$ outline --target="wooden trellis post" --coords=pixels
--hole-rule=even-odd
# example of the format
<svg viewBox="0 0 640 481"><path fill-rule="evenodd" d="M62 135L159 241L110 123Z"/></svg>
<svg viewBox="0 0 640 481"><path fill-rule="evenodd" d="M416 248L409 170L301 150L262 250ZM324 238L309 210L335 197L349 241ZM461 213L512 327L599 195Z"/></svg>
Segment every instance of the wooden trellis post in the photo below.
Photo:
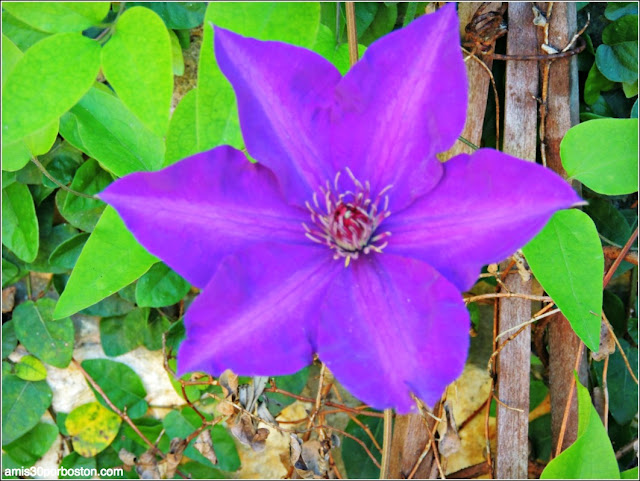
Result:
<svg viewBox="0 0 640 481"><path fill-rule="evenodd" d="M526 479L528 475L528 433L530 350L531 331L528 326L522 333L511 341L499 354L497 369L497 439L495 463L495 477L505 479ZM536 61L507 61L506 74L503 151L520 158L532 161L536 160L537 128L537 117L538 65ZM527 2L509 3L509 27L507 37L507 55L526 55L538 53L537 28L533 22L532 4ZM513 298L499 301L498 333L517 326L531 319L531 301ZM531 293L531 281L523 280L519 274L509 274L504 281L510 292Z"/></svg>

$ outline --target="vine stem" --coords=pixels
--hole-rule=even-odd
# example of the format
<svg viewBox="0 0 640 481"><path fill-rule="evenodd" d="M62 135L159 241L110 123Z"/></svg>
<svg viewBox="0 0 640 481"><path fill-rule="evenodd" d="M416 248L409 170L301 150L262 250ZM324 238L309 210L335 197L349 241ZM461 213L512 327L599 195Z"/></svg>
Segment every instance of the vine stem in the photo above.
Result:
<svg viewBox="0 0 640 481"><path fill-rule="evenodd" d="M387 479L389 476L389 464L391 453L392 426L393 420L393 410L389 408L384 410L383 427L383 438L382 453L380 473L380 479Z"/></svg>
<svg viewBox="0 0 640 481"><path fill-rule="evenodd" d="M357 35L355 13L355 9L354 2L345 2L345 6L347 25L347 32L350 63L352 67L358 60L358 52Z"/></svg>
<svg viewBox="0 0 640 481"><path fill-rule="evenodd" d="M68 187L53 177L39 161L36 157L31 157L31 160L46 177L59 187L64 190L72 194L82 197L94 200L99 200L96 196L87 194L80 192L74 190Z"/></svg>

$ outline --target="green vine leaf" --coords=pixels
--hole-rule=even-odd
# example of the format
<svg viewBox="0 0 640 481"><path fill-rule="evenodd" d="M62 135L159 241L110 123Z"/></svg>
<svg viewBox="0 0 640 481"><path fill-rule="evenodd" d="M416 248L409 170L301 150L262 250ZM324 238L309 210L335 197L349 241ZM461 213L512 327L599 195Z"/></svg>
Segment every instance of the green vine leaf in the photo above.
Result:
<svg viewBox="0 0 640 481"><path fill-rule="evenodd" d="M602 305L602 281L604 273L604 258L599 237L593 221L584 213L578 210L564 210L556 213L539 234L524 247L523 251L535 276L569 321L573 329L589 349L597 352L599 345Z"/></svg>
<svg viewBox="0 0 640 481"><path fill-rule="evenodd" d="M102 66L104 75L125 105L153 132L161 138L167 131L173 88L172 48L170 38L162 19L150 9L141 7L134 7L126 10L117 22L114 34L102 50Z"/></svg>

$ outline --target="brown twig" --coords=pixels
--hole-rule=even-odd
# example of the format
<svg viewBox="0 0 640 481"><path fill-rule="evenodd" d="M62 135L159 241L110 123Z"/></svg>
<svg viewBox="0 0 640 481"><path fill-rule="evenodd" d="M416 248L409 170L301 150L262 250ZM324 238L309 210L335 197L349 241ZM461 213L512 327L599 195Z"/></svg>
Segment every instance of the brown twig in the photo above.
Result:
<svg viewBox="0 0 640 481"><path fill-rule="evenodd" d="M358 60L358 48L356 24L355 15L355 7L354 2L345 2L346 20L348 43L349 51L350 65L353 66Z"/></svg>
<svg viewBox="0 0 640 481"><path fill-rule="evenodd" d="M361 409L356 408L352 408L348 406L328 401L324 401L325 406L333 407L341 410L342 411L354 413L360 415L383 418L385 414L368 411L365 411ZM294 394L290 392L274 387L268 387L263 391L282 394L304 402L315 403L315 399L299 395Z"/></svg>
<svg viewBox="0 0 640 481"><path fill-rule="evenodd" d="M638 442L638 438L635 439L624 446L619 450L615 453L616 459L619 460L623 457L629 452L635 449L635 446Z"/></svg>
<svg viewBox="0 0 640 481"><path fill-rule="evenodd" d="M127 413L122 411L116 406L113 403L97 383L81 365L77 360L72 358L72 362L81 372L86 379L91 385L102 397L112 410L133 429L136 434L149 446L152 451L164 458L167 456L153 444L139 429L130 418Z"/></svg>
<svg viewBox="0 0 640 481"><path fill-rule="evenodd" d="M576 386L576 380L574 375L571 382L571 385L567 399L563 415L561 427L556 448L555 457L557 457L561 452L569 414L571 406L573 396ZM581 359L584 347L584 343L580 342L580 346L577 354L575 363L574 370L577 374L579 367L580 359Z"/></svg>
<svg viewBox="0 0 640 481"><path fill-rule="evenodd" d="M62 189L74 195L94 200L100 200L95 196L86 194L82 192L76 191L68 187L53 177L39 161L37 158L32 156L31 160L44 175L52 182Z"/></svg>
<svg viewBox="0 0 640 481"><path fill-rule="evenodd" d="M603 371L603 380L602 385L604 400L603 419L603 423L606 431L608 431L608 419L609 401L609 397L607 381L608 368L609 364L609 360L610 356L607 354L604 360Z"/></svg>
<svg viewBox="0 0 640 481"><path fill-rule="evenodd" d="M606 287L617 269L626 256L630 249L632 245L638 236L638 226L635 230L621 250L614 262L609 269L604 277L603 286Z"/></svg>
<svg viewBox="0 0 640 481"><path fill-rule="evenodd" d="M509 292L498 292L494 293L490 293L466 297L463 299L466 304L473 302L484 299L511 298L519 298L526 299L534 301L549 302L553 302L552 298L548 296L542 296L525 294Z"/></svg>
<svg viewBox="0 0 640 481"><path fill-rule="evenodd" d="M610 333L613 338L627 368L627 369L635 383L638 384L638 380L633 371L626 355L616 335L611 326L611 325L603 311L602 317L605 322Z"/></svg>
<svg viewBox="0 0 640 481"><path fill-rule="evenodd" d="M381 467L379 462L367 447L365 443L357 437L339 429L331 426L323 425L319 425L314 427L317 429L325 429L329 431L333 431L338 433L355 441L362 446L362 447L378 469Z"/></svg>
<svg viewBox="0 0 640 481"><path fill-rule="evenodd" d="M518 61L530 61L534 60L539 61L546 61L550 59L555 60L572 56L580 53L586 48L586 41L581 37L578 38L580 44L575 48L564 52L560 52L552 54L516 55L496 54L495 53L491 55L493 60Z"/></svg>
<svg viewBox="0 0 640 481"><path fill-rule="evenodd" d="M409 474L406 479L413 479L420 466L427 455L432 449L434 453L433 457L439 471L442 479L446 479L440 463L435 441L435 432L436 432L442 415L443 405L441 402L439 406L439 416L437 417L430 413L426 408L421 401L417 401L421 413L427 426L427 431L429 438L424 447L422 452L416 461ZM428 429L428 423L425 414L427 414L435 420L432 430Z"/></svg>
<svg viewBox="0 0 640 481"><path fill-rule="evenodd" d="M605 258L616 260L622 251L622 247L612 246L604 246L603 251ZM623 260L632 264L638 266L638 253L636 252L630 251L625 255Z"/></svg>

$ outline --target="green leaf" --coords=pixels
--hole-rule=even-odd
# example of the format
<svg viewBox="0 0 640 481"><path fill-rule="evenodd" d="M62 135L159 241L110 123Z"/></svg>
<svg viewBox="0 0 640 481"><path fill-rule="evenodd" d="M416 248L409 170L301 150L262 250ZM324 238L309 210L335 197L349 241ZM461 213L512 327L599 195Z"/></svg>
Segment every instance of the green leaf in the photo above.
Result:
<svg viewBox="0 0 640 481"><path fill-rule="evenodd" d="M9 444L29 431L36 425L51 403L52 393L46 381L31 382L23 380L14 375L9 374L2 377L2 446Z"/></svg>
<svg viewBox="0 0 640 481"><path fill-rule="evenodd" d="M5 81L9 74L23 55L19 48L3 33L2 36L2 73L1 71L2 79L2 86L4 86Z"/></svg>
<svg viewBox="0 0 640 481"><path fill-rule="evenodd" d="M198 2L131 2L131 6L142 6L151 9L160 16L168 28L173 29L190 29L202 25L206 8L206 3Z"/></svg>
<svg viewBox="0 0 640 481"><path fill-rule="evenodd" d="M3 446L3 451L7 453L12 459L24 467L29 467L35 464L38 460L44 456L57 438L59 432L56 425L43 422L39 422L33 429L16 440L7 445Z"/></svg>
<svg viewBox="0 0 640 481"><path fill-rule="evenodd" d="M240 462L235 443L231 437L222 426L216 425L211 430L212 440L218 457L219 463L214 465L193 447L193 440L187 447L185 451L186 456L207 466L217 468L226 471L236 471L240 466ZM163 425L169 438L179 437L180 438L185 438L195 431L202 423L201 419L190 407L186 407L179 411L175 410L169 412L163 421Z"/></svg>
<svg viewBox="0 0 640 481"><path fill-rule="evenodd" d="M103 299L99 302L80 311L81 314L102 317L120 316L128 313L135 309L134 303L127 300L122 297L117 293Z"/></svg>
<svg viewBox="0 0 640 481"><path fill-rule="evenodd" d="M19 362L15 366L15 373L20 378L27 381L40 381L46 379L47 373L46 369L42 362L35 357L30 355L22 357Z"/></svg>
<svg viewBox="0 0 640 481"><path fill-rule="evenodd" d="M631 228L623 215L609 201L599 198L589 199L589 203L584 209L587 214L592 218L600 234L607 239L612 242L623 246L631 235Z"/></svg>
<svg viewBox="0 0 640 481"><path fill-rule="evenodd" d="M638 99L636 99L636 100L634 103L630 113L630 118L633 118L638 119Z"/></svg>
<svg viewBox="0 0 640 481"><path fill-rule="evenodd" d="M147 394L139 377L131 368L124 364L106 359L94 359L82 361L82 366L87 372L96 382L115 406L122 410L126 409L127 414L133 419L144 416L148 408L148 403L144 400ZM99 402L108 409L108 405L101 395L94 391Z"/></svg>
<svg viewBox="0 0 640 481"><path fill-rule="evenodd" d="M135 309L123 316L109 317L101 318L99 327L101 343L105 354L111 357L115 357L126 353L140 346L143 341L149 312L148 309Z"/></svg>
<svg viewBox="0 0 640 481"><path fill-rule="evenodd" d="M620 473L620 478L623 479L638 479L638 468L637 466L635 467L627 470Z"/></svg>
<svg viewBox="0 0 640 481"><path fill-rule="evenodd" d="M626 15L638 14L638 2L608 2L604 13L605 17L609 20L614 21Z"/></svg>
<svg viewBox="0 0 640 481"><path fill-rule="evenodd" d="M584 213L578 210L564 210L555 213L540 233L522 249L534 275L566 317L576 333L589 349L597 352L599 345L602 305L602 281L604 273L604 259L601 244L593 221Z"/></svg>
<svg viewBox="0 0 640 481"><path fill-rule="evenodd" d="M154 170L160 167L164 156L164 146L161 138L150 131L114 96L93 87L67 115L75 115L78 126L78 132L84 146L89 150L88 154L100 162L104 168L119 176L123 176L129 173L142 170Z"/></svg>
<svg viewBox="0 0 640 481"><path fill-rule="evenodd" d="M76 452L73 452L63 458L59 465L67 471L60 475L60 479L92 479L92 470L96 468L96 457L85 457Z"/></svg>
<svg viewBox="0 0 640 481"><path fill-rule="evenodd" d="M14 323L13 319L3 323L2 326L2 353L4 359L14 350L17 345L17 339L14 328ZM3 264L5 261L3 258ZM4 271L3 276L4 278Z"/></svg>
<svg viewBox="0 0 640 481"><path fill-rule="evenodd" d="M308 2L301 3L253 2L241 3L209 2L205 16L203 38L198 67L197 112L197 127L198 151L203 151L222 144L228 144L238 148L243 146L234 94L231 86L219 70L214 57L213 45L213 32L210 23L243 35L264 40L278 40L309 48L314 43L318 30L320 15L319 4Z"/></svg>
<svg viewBox="0 0 640 481"><path fill-rule="evenodd" d="M17 176L16 172L8 172L3 170L2 173L2 189L4 189L17 180Z"/></svg>
<svg viewBox="0 0 640 481"><path fill-rule="evenodd" d="M162 307L172 305L180 301L186 295L190 288L189 283L163 263L158 263L151 267L140 279L137 284L136 291L136 303L141 307Z"/></svg>
<svg viewBox="0 0 640 481"><path fill-rule="evenodd" d="M63 368L68 365L72 357L75 333L73 323L69 317L53 320L52 315L56 302L49 298L42 298L36 302L28 301L16 307L13 313L13 319L15 323L15 329L18 340L26 347L28 351L35 355L43 361L56 367Z"/></svg>
<svg viewBox="0 0 640 481"><path fill-rule="evenodd" d="M110 8L109 2L11 2L2 7L14 16L29 25L41 31L54 33L71 32L79 32L97 24L105 18Z"/></svg>
<svg viewBox="0 0 640 481"><path fill-rule="evenodd" d="M321 55L335 66L343 75L347 73L350 68L349 48L347 43L337 44L335 36L331 30L324 25L320 25L318 31L317 36L311 49ZM360 57L366 49L365 45L358 45Z"/></svg>
<svg viewBox="0 0 640 481"><path fill-rule="evenodd" d="M593 63L585 83L584 92L584 100L588 105L592 105L597 101L601 91L611 90L615 85L615 83L605 77L598 69L596 63Z"/></svg>
<svg viewBox="0 0 640 481"><path fill-rule="evenodd" d="M197 89L193 89L185 94L178 104L172 116L169 126L166 138L166 151L163 166L167 166L199 152L198 143L196 119L196 111Z"/></svg>
<svg viewBox="0 0 640 481"><path fill-rule="evenodd" d="M380 472L366 452L359 443L348 437L344 437L342 443L342 456L345 463L346 473L349 478L360 479L378 479ZM362 441L372 453L378 452L368 434L356 423L351 419L344 431L354 436ZM358 420L367 426L376 439L380 446L382 445L383 429L383 421L381 418L366 416L358 416Z"/></svg>
<svg viewBox="0 0 640 481"><path fill-rule="evenodd" d="M602 33L602 40L604 44L613 45L629 41L637 41L638 37L638 14L634 15L627 15L618 19L612 23L606 26Z"/></svg>
<svg viewBox="0 0 640 481"><path fill-rule="evenodd" d="M56 195L56 204L61 215L70 223L74 226L84 231L91 232L95 227L106 206L105 203L97 199L90 199L72 194L60 189ZM102 170L97 162L93 159L89 159L78 168L71 184L71 189L90 195L94 195L99 193L103 190L112 182L112 178L106 171Z"/></svg>
<svg viewBox="0 0 640 481"><path fill-rule="evenodd" d="M163 316L156 311L150 312L150 314L144 334L143 344L150 351L162 349L162 335L171 327L171 323Z"/></svg>
<svg viewBox="0 0 640 481"><path fill-rule="evenodd" d="M15 171L24 167L29 161L33 155L33 157L44 154L50 150L54 143L58 134L59 121L56 117L52 122L33 133L16 142L2 146L2 169L8 171Z"/></svg>
<svg viewBox="0 0 640 481"><path fill-rule="evenodd" d="M71 437L72 443L76 452L82 456L87 457L92 457L109 446L114 439L119 429L121 423L121 419L109 409L105 408L98 402L93 402L79 406L70 412L65 421L65 426Z"/></svg>
<svg viewBox="0 0 640 481"><path fill-rule="evenodd" d="M395 25L398 14L396 3L391 5L380 5L370 26L361 37L359 34L361 44L369 45L374 41L392 31Z"/></svg>
<svg viewBox="0 0 640 481"><path fill-rule="evenodd" d="M638 41L628 41L611 45L601 44L596 51L596 65L605 77L614 82L632 82L638 79L638 73L637 69L638 63Z"/></svg>
<svg viewBox="0 0 640 481"><path fill-rule="evenodd" d="M2 243L12 251L17 257L26 262L32 262L37 256L39 244L39 229L33 199L27 186L17 182L10 185L2 191Z"/></svg>
<svg viewBox="0 0 640 481"><path fill-rule="evenodd" d="M277 376L273 378L278 388L298 395L306 385L309 377L309 367L306 367L291 375ZM277 393L268 393L267 396L269 400L268 407L273 416L277 416L283 408L293 403L294 399L292 397Z"/></svg>
<svg viewBox="0 0 640 481"><path fill-rule="evenodd" d="M35 260L26 266L31 270L40 272L55 273L61 273L68 270L48 263L51 255L58 246L72 237L78 234L78 230L67 224L58 224L49 231L48 235L43 235L44 230L41 225L40 249ZM43 209L38 209L39 212Z"/></svg>
<svg viewBox="0 0 640 481"><path fill-rule="evenodd" d="M157 259L150 254L138 243L112 207L107 207L87 242L78 260L64 291L59 300L54 314L55 318L66 317L96 303L121 289L129 284L146 272Z"/></svg>
<svg viewBox="0 0 640 481"><path fill-rule="evenodd" d="M638 188L638 119L599 119L585 122L572 127L567 133L561 143L560 152L563 165L569 176L578 180L591 189L601 194L612 195L626 194L636 192Z"/></svg>
<svg viewBox="0 0 640 481"><path fill-rule="evenodd" d="M50 34L34 29L28 25L16 18L3 8L2 15L2 33L6 35L21 51L25 51L39 41L51 35Z"/></svg>
<svg viewBox="0 0 640 481"><path fill-rule="evenodd" d="M610 440L597 412L592 404L588 390L576 380L578 396L578 436L575 442L558 456L551 460L542 473L539 479L621 479L617 461Z"/></svg>
<svg viewBox="0 0 640 481"><path fill-rule="evenodd" d="M15 142L39 130L54 121L75 104L90 87L95 80L100 67L99 55L100 47L98 43L78 33L61 33L47 38L30 48L17 63L7 79L2 92L3 114L2 132L3 136L3 145Z"/></svg>
<svg viewBox="0 0 640 481"><path fill-rule="evenodd" d="M89 233L80 233L64 241L56 247L49 257L49 263L66 270L71 270L74 266L89 236Z"/></svg>
<svg viewBox="0 0 640 481"><path fill-rule="evenodd" d="M184 75L184 59L181 46L178 38L176 34L173 30L169 30L170 40L171 40L172 60L172 69L173 75L180 76Z"/></svg>
<svg viewBox="0 0 640 481"><path fill-rule="evenodd" d="M622 84L624 95L625 93L626 98L630 98L634 97L638 95L638 81L636 78L636 82L630 83L625 82Z"/></svg>
<svg viewBox="0 0 640 481"><path fill-rule="evenodd" d="M611 414L618 424L624 425L630 422L638 412L638 386L630 375L623 358L618 349L610 356L607 380L609 396L609 406ZM638 349L632 346L624 339L619 339L620 344L637 378L638 373ZM603 385L603 362L595 363L595 368L600 384Z"/></svg>
<svg viewBox="0 0 640 481"><path fill-rule="evenodd" d="M102 48L102 66L105 77L123 102L152 132L161 137L165 134L168 124L173 87L172 54L171 40L164 24L160 17L149 9L141 7L133 7L125 11L116 24L115 32L107 44Z"/></svg>

